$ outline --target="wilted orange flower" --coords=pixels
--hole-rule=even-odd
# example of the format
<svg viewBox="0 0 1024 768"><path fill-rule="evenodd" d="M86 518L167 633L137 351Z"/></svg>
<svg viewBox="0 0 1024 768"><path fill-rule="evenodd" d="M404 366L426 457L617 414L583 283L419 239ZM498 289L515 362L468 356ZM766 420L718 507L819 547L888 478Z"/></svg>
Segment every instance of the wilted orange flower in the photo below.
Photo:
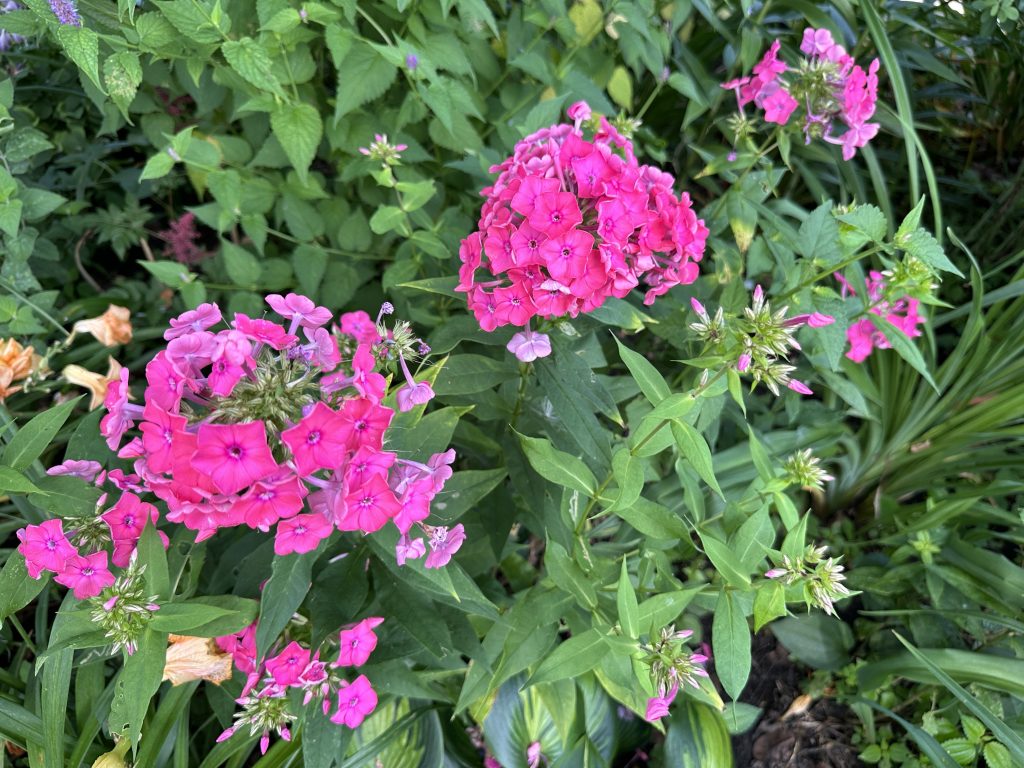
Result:
<svg viewBox="0 0 1024 768"><path fill-rule="evenodd" d="M108 357L108 371L106 375L95 373L77 365L66 366L62 371L62 375L69 383L86 388L90 391L91 397L89 409L92 410L102 405L105 399L108 387L111 382L119 379L122 367L113 357Z"/></svg>
<svg viewBox="0 0 1024 768"><path fill-rule="evenodd" d="M74 324L73 329L74 333L83 332L90 333L104 345L109 347L129 342L132 337L132 326L130 320L130 312L129 308L113 305L109 305L107 310L101 316L78 321Z"/></svg>
<svg viewBox="0 0 1024 768"><path fill-rule="evenodd" d="M24 379L31 373L38 361L38 357L34 353L34 347L24 347L16 340L12 338L0 343L0 369L10 369L12 381Z"/></svg>
<svg viewBox="0 0 1024 768"><path fill-rule="evenodd" d="M169 645L162 679L171 681L174 686L196 680L205 680L218 684L230 678L232 673L232 656L221 651L212 639L177 635L169 635Z"/></svg>

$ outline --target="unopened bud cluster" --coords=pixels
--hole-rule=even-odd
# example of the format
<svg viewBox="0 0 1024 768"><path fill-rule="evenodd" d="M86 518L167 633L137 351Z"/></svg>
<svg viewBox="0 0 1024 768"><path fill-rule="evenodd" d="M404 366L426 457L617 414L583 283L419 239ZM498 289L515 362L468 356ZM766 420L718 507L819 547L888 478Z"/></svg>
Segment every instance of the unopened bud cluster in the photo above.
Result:
<svg viewBox="0 0 1024 768"><path fill-rule="evenodd" d="M765 574L767 578L779 579L785 586L802 585L806 606L817 605L828 614L835 615L834 602L849 596L850 592L842 582L845 580L844 567L840 565L837 558L826 557L828 548L808 546L801 557L794 558L784 555L782 566L771 569Z"/></svg>
<svg viewBox="0 0 1024 768"><path fill-rule="evenodd" d="M810 491L823 491L824 482L834 480L833 476L820 467L820 459L814 456L809 448L797 452L790 456L783 465L785 479L789 482Z"/></svg>
<svg viewBox="0 0 1024 768"><path fill-rule="evenodd" d="M112 643L114 652L123 649L131 656L137 649L137 644L154 613L160 609L155 595L147 595L144 577L145 565L140 564L134 555L127 568L115 579L114 583L91 601L93 606L92 619L105 633Z"/></svg>

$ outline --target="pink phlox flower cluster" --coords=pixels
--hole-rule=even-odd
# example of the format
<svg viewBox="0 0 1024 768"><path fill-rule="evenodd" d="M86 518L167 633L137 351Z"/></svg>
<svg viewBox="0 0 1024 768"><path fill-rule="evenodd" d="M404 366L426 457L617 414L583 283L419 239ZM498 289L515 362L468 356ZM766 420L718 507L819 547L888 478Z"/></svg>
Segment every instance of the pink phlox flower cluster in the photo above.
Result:
<svg viewBox="0 0 1024 768"><path fill-rule="evenodd" d="M425 555L428 541L411 534L418 526L430 542L429 568L446 564L465 538L461 525L452 530L425 525L432 502L451 476L454 450L434 455L422 463L384 449L394 410L384 403L389 381L376 369L382 355L397 355L407 380L395 400L421 406L433 396L428 383L414 381L398 348L363 311L342 315L338 327L327 329L333 315L302 295L269 296L267 302L288 324L237 314L228 328L214 330L224 319L218 306L206 303L171 320L165 335L167 345L147 364L144 406L131 402L127 369L108 389L101 431L111 449L134 462L132 474L119 469L106 473L97 462L72 460L50 470L50 474L76 477L99 486L110 482L120 493L106 510L104 493L87 537L77 526L73 534L97 551L112 542L112 553L93 551L82 555L64 533L61 519L27 527L18 534L30 574L36 579L46 569L82 597L93 597L114 580L106 564L127 568L146 524L156 524L161 513L143 496L150 494L167 506L166 519L195 531L200 542L222 528L243 525L266 532L275 527L275 554L311 552L335 530L373 532L392 521L402 536L407 560Z"/></svg>
<svg viewBox="0 0 1024 768"><path fill-rule="evenodd" d="M467 294L469 307L485 332L505 325L526 326L533 317L552 318L577 315L599 308L609 296L622 298L642 283L648 287L644 303L649 304L675 284L694 282L709 232L694 212L688 193L678 197L672 192L673 177L651 166L638 164L631 143L603 118L593 138L585 138L580 126L590 116L587 104L579 103L570 108L576 124L559 124L540 130L517 143L512 156L490 170L499 175L493 185L482 190L484 201L477 230L461 242L458 290Z"/></svg>
<svg viewBox="0 0 1024 768"><path fill-rule="evenodd" d="M246 677L246 683L238 702L243 708L236 716L236 722L218 737L218 742L228 739L240 728L247 726L252 734L261 733L261 751L265 753L269 745L270 732L275 729L283 739L290 740L291 736L288 723L296 717L290 710L287 692L295 688L303 693L302 707L318 700L324 715L330 714L330 721L356 729L376 707L379 698L365 674L348 681L341 670L348 667L356 668L365 664L379 642L374 630L385 620L380 617L371 617L341 629L338 638L338 654L334 661L323 662L320 653L294 640L263 661L257 660L256 623L237 633L217 638L216 643L221 650L232 655L234 664Z"/></svg>
<svg viewBox="0 0 1024 768"><path fill-rule="evenodd" d="M865 281L867 299L870 304L868 311L888 321L909 337L916 337L922 335L920 327L926 319L919 313L920 304L919 300L906 296L891 303L884 300L885 284L884 276L879 271L871 271ZM845 357L857 363L863 362L875 348L888 350L892 345L882 331L878 329L870 319L865 318L850 325L847 330L847 338L851 346ZM836 275L842 287L842 295L857 295L852 286L843 276Z"/></svg>
<svg viewBox="0 0 1024 768"><path fill-rule="evenodd" d="M774 41L759 63L754 66L753 74L723 83L721 87L734 91L741 113L745 105L752 102L764 111L765 121L785 126L802 102L806 108L804 131L806 144L818 136L831 143L841 146L844 160L849 160L877 134L880 125L868 121L876 112L879 60L874 58L866 71L855 62L842 45L836 43L828 29L805 28L800 50L808 59L797 69L790 68L778 58L780 41ZM841 136L833 136L831 131L836 118L846 127ZM780 76L788 72L792 75L784 80Z"/></svg>
<svg viewBox="0 0 1024 768"><path fill-rule="evenodd" d="M76 546L65 532L63 519L51 519L37 525L29 525L16 532L19 542L18 551L24 556L29 576L38 580L44 571L54 573L56 582L71 589L78 600L96 597L116 580L109 566L128 567L146 525L155 525L159 513L154 505L144 502L134 493L128 491L123 493L115 504L92 520L74 519L71 537L82 535L91 522L103 529L103 542L109 540L113 546L112 555L92 536L79 536L80 546ZM70 460L48 470L48 475L75 477L100 487L106 482L133 488L140 478L119 471L105 473L96 461ZM105 492L100 498L98 512L108 497ZM164 545L168 545L167 535L157 532Z"/></svg>

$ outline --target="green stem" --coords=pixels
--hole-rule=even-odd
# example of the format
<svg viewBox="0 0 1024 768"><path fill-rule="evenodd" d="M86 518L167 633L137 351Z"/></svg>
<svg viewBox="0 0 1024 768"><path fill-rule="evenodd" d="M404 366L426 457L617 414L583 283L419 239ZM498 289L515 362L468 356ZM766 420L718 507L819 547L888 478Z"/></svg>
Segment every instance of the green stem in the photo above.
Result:
<svg viewBox="0 0 1024 768"><path fill-rule="evenodd" d="M510 426L514 429L516 428L518 419L521 414L525 398L529 377L529 373L532 366L529 362L520 364L520 380L518 388L517 397L510 421Z"/></svg>

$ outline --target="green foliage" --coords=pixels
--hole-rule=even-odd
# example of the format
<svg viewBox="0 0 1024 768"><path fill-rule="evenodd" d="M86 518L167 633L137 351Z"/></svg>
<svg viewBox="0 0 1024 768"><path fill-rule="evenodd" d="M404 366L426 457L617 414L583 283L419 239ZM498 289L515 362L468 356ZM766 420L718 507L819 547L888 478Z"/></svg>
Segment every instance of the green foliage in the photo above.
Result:
<svg viewBox="0 0 1024 768"><path fill-rule="evenodd" d="M0 91L0 335L31 344L44 361L7 399L0 457L4 547L0 552L0 731L34 766L83 765L114 749L141 765L478 766L486 751L507 768L524 766L535 743L549 765L619 765L641 749L667 765L731 766L730 733L749 736L761 712L743 700L759 671L758 644L770 635L859 719L855 747L868 765L1013 765L1024 761L1020 443L1024 364L1021 23L1013 2L978 0L967 14L945 5L554 0L289 3L282 0L81 1L82 27L60 26L47 2L29 0L0 22L32 43L11 49ZM338 314L391 302L431 345L439 362L415 374L437 393L431 405L396 416L388 450L419 460L452 445L459 456L430 520L465 527L468 542L445 570L395 563L396 532L340 533L309 554L274 556L267 535L240 527L201 542L176 524L147 526L137 549L147 591L158 603L134 654L114 653L91 616L47 577L30 579L14 531L56 516L82 520L97 512L100 492L77 479L43 474L64 458L98 459L106 470L133 468L107 450L63 366L105 371L108 352L140 379L171 317L205 302L259 317L265 293L301 292ZM510 329L482 332L456 291L459 243L474 227L490 172L524 135L557 122L577 99L631 132L639 157L674 174L711 231L700 278L645 306L636 292L573 319L546 324L553 356L520 365L505 351ZM169 635L220 638L258 621L255 641L260 657L291 641L332 644L342 626L383 615L379 647L365 671L382 703L355 733L328 721L314 702L262 758L247 729L219 745L245 678L173 687L163 680ZM853 164L841 163L834 148L773 133L755 152L733 144L731 97L718 82L748 71L775 36L794 49L806 22L829 28L860 59L881 58L880 134ZM811 383L817 396L749 390L732 357L692 328L695 298L739 326L757 284L777 311L835 316L832 326L800 329L793 377ZM912 339L879 314L860 288L871 269L886 270L895 295L921 301L926 336ZM705 643L712 650L713 676L685 682L661 727L642 724L648 699L665 693L664 657L684 662ZM70 327L113 304L130 308L134 339L113 349ZM858 366L845 358L847 328L867 318L891 345ZM792 458L808 450L836 480L808 486L792 473ZM822 544L849 570L852 600L821 580L835 564L813 553ZM854 285L857 297L843 296L837 275Z"/></svg>

